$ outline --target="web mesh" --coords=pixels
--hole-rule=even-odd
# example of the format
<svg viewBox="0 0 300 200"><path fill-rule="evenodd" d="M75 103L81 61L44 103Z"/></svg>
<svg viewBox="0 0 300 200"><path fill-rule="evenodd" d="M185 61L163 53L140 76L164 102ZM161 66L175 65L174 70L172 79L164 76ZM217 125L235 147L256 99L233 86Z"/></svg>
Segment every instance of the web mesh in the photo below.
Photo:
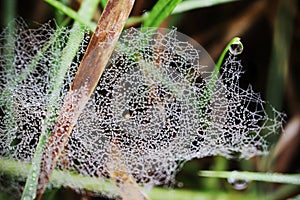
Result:
<svg viewBox="0 0 300 200"><path fill-rule="evenodd" d="M212 75L207 65L202 65L200 57L205 58L208 64L212 63L209 57L201 55L206 53L204 49L196 48L187 41L187 37L174 31L148 29L144 30L129 29L122 36L93 96L78 122L67 148L71 166L81 173L108 176L114 171L129 174L138 182L147 185L172 184L176 173L184 161L212 155L221 155L227 157L249 158L258 155L263 155L267 153L267 144L264 137L281 127L280 114L274 111L275 117L270 119L265 112L265 104L258 94L254 93L251 87L245 90L239 87L239 78L242 73L242 66L235 56L229 56L224 64L223 69L212 90L209 101L201 102L205 91ZM113 168L112 160L117 154L125 169L119 167L120 163ZM113 149L117 147L117 153ZM264 136L260 135L264 131Z"/></svg>
<svg viewBox="0 0 300 200"><path fill-rule="evenodd" d="M63 101L64 97L69 89L69 85L73 78L81 56L88 42L88 38L85 38L78 50L78 54L70 64L69 70L64 74L62 70L62 66L59 65L64 55L63 49L66 45L70 32L68 28L52 28L57 25L52 22L47 23L36 29L29 29L26 24L21 18L15 21L16 28L14 33L9 33L9 27L2 32L0 38L0 50L1 54L0 59L0 88L1 92L0 103L0 157L13 160L22 161L19 165L24 165L21 163L31 163L40 135L45 134L53 129L56 118ZM3 192L8 190L7 186L0 184L0 188ZM66 76L60 84L58 81L58 76ZM12 187L21 188L19 184L10 184ZM12 194L19 195L20 193L13 192ZM28 171L25 165L23 170ZM2 179L9 180L6 176ZM0 171L0 180L2 175Z"/></svg>
<svg viewBox="0 0 300 200"><path fill-rule="evenodd" d="M58 162L57 169L79 173L85 176L95 177L116 179L119 187L130 187L133 181L124 182L124 174L132 180L145 186L173 184L175 175L185 161L212 155L221 155L227 157L249 158L256 155L263 155L267 153L266 136L277 131L282 125L281 114L273 109L273 116L268 117L265 110L266 103L249 87L243 90L239 85L239 79L242 73L242 65L233 54L228 57L211 91L207 90L212 78L211 68L215 66L204 49L189 38L173 30L160 29L159 31L152 29L139 30L129 29L123 33L98 85L95 92L80 117L71 134L68 144ZM22 24L15 34L8 39L3 32L0 41L2 45L0 62L1 68L1 109L0 156L30 163L41 131L56 120L56 112L60 107L76 70L79 57L85 47L86 39L82 44L77 57L71 65L62 86L54 91L55 77L60 70L59 62L70 31L64 28L55 30L47 24L36 30L23 28ZM81 185L73 185L68 181L72 188L81 188ZM58 98L53 101L52 94L57 93ZM49 113L49 107L55 108L53 113ZM45 119L50 119L48 124L44 124Z"/></svg>

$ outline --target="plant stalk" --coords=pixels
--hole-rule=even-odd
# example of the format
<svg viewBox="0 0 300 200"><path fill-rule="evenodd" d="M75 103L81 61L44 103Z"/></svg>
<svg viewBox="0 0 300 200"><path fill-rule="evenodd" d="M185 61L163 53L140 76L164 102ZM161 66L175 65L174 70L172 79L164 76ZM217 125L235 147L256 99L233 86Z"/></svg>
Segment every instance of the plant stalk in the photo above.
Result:
<svg viewBox="0 0 300 200"><path fill-rule="evenodd" d="M40 174L38 182L40 186L37 191L38 197L37 199L41 199L53 171L60 156L66 145L73 127L95 88L111 55L128 17L134 4L134 0L109 0L100 18L96 29L91 39L84 56L77 71L69 92L66 96L64 103L59 113L60 113L53 132L51 134L45 149L42 160ZM74 101L71 99L77 99Z"/></svg>

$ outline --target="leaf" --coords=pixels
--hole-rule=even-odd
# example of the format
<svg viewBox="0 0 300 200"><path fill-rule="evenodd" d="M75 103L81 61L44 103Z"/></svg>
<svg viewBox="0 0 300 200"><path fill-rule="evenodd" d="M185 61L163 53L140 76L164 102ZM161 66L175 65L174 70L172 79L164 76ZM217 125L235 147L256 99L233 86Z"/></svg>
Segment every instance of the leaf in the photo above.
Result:
<svg viewBox="0 0 300 200"><path fill-rule="evenodd" d="M202 106L206 106L207 104L210 100L213 93L214 88L219 75L220 70L226 54L229 52L227 51L233 51L230 49L234 47L233 46L237 45L237 48L242 48L239 50L241 51L237 53L240 54L242 50L243 46L241 42L240 43L240 38L236 37L234 37L226 46L221 55L215 67L213 72L212 77L209 82L204 92L202 101L201 102Z"/></svg>
<svg viewBox="0 0 300 200"><path fill-rule="evenodd" d="M214 0L216 1L208 0L187 0L182 2L173 10L172 14L177 14L185 12L196 9L212 6L224 3L228 3L237 1L239 0Z"/></svg>
<svg viewBox="0 0 300 200"><path fill-rule="evenodd" d="M52 0L43 0L48 3L54 7L58 10L64 13L68 16L70 17L81 24L86 26L91 30L95 30L96 26L97 25L89 20L87 20L78 13L61 2L60 1ZM97 6L98 2L99 1L93 1L93 2L89 4L89 8L94 8ZM94 13L94 11L92 11L92 12L86 9L85 12L90 13Z"/></svg>
<svg viewBox="0 0 300 200"><path fill-rule="evenodd" d="M58 97L54 94L57 94L53 92L61 87L64 80L64 76L67 71L69 66L77 52L77 48L80 44L84 36L83 28L80 24L75 22L72 29L72 33L69 38L68 44L64 49L63 57L59 65L62 66L57 74L56 80L51 87L53 94L49 102L49 106L46 113L53 113L55 110L55 108L51 106L51 103L56 102ZM37 178L39 175L40 165L42 157L42 153L44 149L47 139L49 135L48 131L48 127L45 127L44 130L46 132L41 133L38 144L37 143L36 151L32 160L32 166L26 182L24 190L22 194L22 199L34 199L36 195L37 186L38 182ZM90 20L93 16L93 12L91 12L91 5L95 5L95 0L87 0L83 2L78 13L86 20ZM52 120L46 117L45 122L46 126ZM89 6L89 10L85 8Z"/></svg>
<svg viewBox="0 0 300 200"><path fill-rule="evenodd" d="M142 25L142 27L158 27L163 21L165 19L171 14L173 10L182 0L159 0L152 9Z"/></svg>

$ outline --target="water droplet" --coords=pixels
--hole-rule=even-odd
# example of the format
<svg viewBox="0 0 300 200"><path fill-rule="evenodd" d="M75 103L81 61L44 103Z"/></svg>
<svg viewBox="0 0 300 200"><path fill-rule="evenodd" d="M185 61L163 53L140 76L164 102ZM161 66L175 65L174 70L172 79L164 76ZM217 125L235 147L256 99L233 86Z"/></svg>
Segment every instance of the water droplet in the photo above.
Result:
<svg viewBox="0 0 300 200"><path fill-rule="evenodd" d="M243 49L243 45L240 40L241 39L238 39L236 40L231 44L229 49L230 53L234 55L238 55L242 53Z"/></svg>
<svg viewBox="0 0 300 200"><path fill-rule="evenodd" d="M33 199L29 196L26 196L22 199L26 200L30 200Z"/></svg>
<svg viewBox="0 0 300 200"><path fill-rule="evenodd" d="M31 192L35 189L34 188L33 186L30 186L28 190Z"/></svg>
<svg viewBox="0 0 300 200"><path fill-rule="evenodd" d="M229 184L231 184L234 189L239 190L245 190L249 185L249 181L244 179L240 179L236 178L236 176L232 177L229 177L227 180Z"/></svg>
<svg viewBox="0 0 300 200"><path fill-rule="evenodd" d="M177 185L177 187L181 188L184 187L184 183L182 182L178 182Z"/></svg>
<svg viewBox="0 0 300 200"><path fill-rule="evenodd" d="M32 178L35 179L37 178L37 174L36 173L32 173Z"/></svg>
<svg viewBox="0 0 300 200"><path fill-rule="evenodd" d="M127 110L125 111L124 111L122 115L123 115L124 118L128 120L129 118L130 120L131 115L129 111Z"/></svg>

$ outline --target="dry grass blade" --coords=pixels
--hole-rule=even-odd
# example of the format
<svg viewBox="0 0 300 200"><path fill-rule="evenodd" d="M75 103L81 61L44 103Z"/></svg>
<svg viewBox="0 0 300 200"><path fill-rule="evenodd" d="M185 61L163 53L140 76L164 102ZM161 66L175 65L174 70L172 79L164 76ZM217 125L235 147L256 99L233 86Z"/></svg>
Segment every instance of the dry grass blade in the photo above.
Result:
<svg viewBox="0 0 300 200"><path fill-rule="evenodd" d="M43 160L41 164L41 168L37 193L37 199L41 199L44 191L49 181L50 176L55 166L58 159L65 147L72 129L98 82L113 50L134 4L134 0L109 0L101 16L94 34L92 37L88 47L79 67L69 92L65 99L55 126L54 130L51 134L43 155Z"/></svg>
<svg viewBox="0 0 300 200"><path fill-rule="evenodd" d="M122 157L122 153L120 148L117 142L113 141L111 144L111 149L110 156L109 160L107 164L107 168L108 168L111 180L113 180L117 186L118 188L118 192L121 196L123 200L133 200L131 199L140 200L147 200L148 198L146 194L142 192L132 176L128 171L127 167L123 158Z"/></svg>

